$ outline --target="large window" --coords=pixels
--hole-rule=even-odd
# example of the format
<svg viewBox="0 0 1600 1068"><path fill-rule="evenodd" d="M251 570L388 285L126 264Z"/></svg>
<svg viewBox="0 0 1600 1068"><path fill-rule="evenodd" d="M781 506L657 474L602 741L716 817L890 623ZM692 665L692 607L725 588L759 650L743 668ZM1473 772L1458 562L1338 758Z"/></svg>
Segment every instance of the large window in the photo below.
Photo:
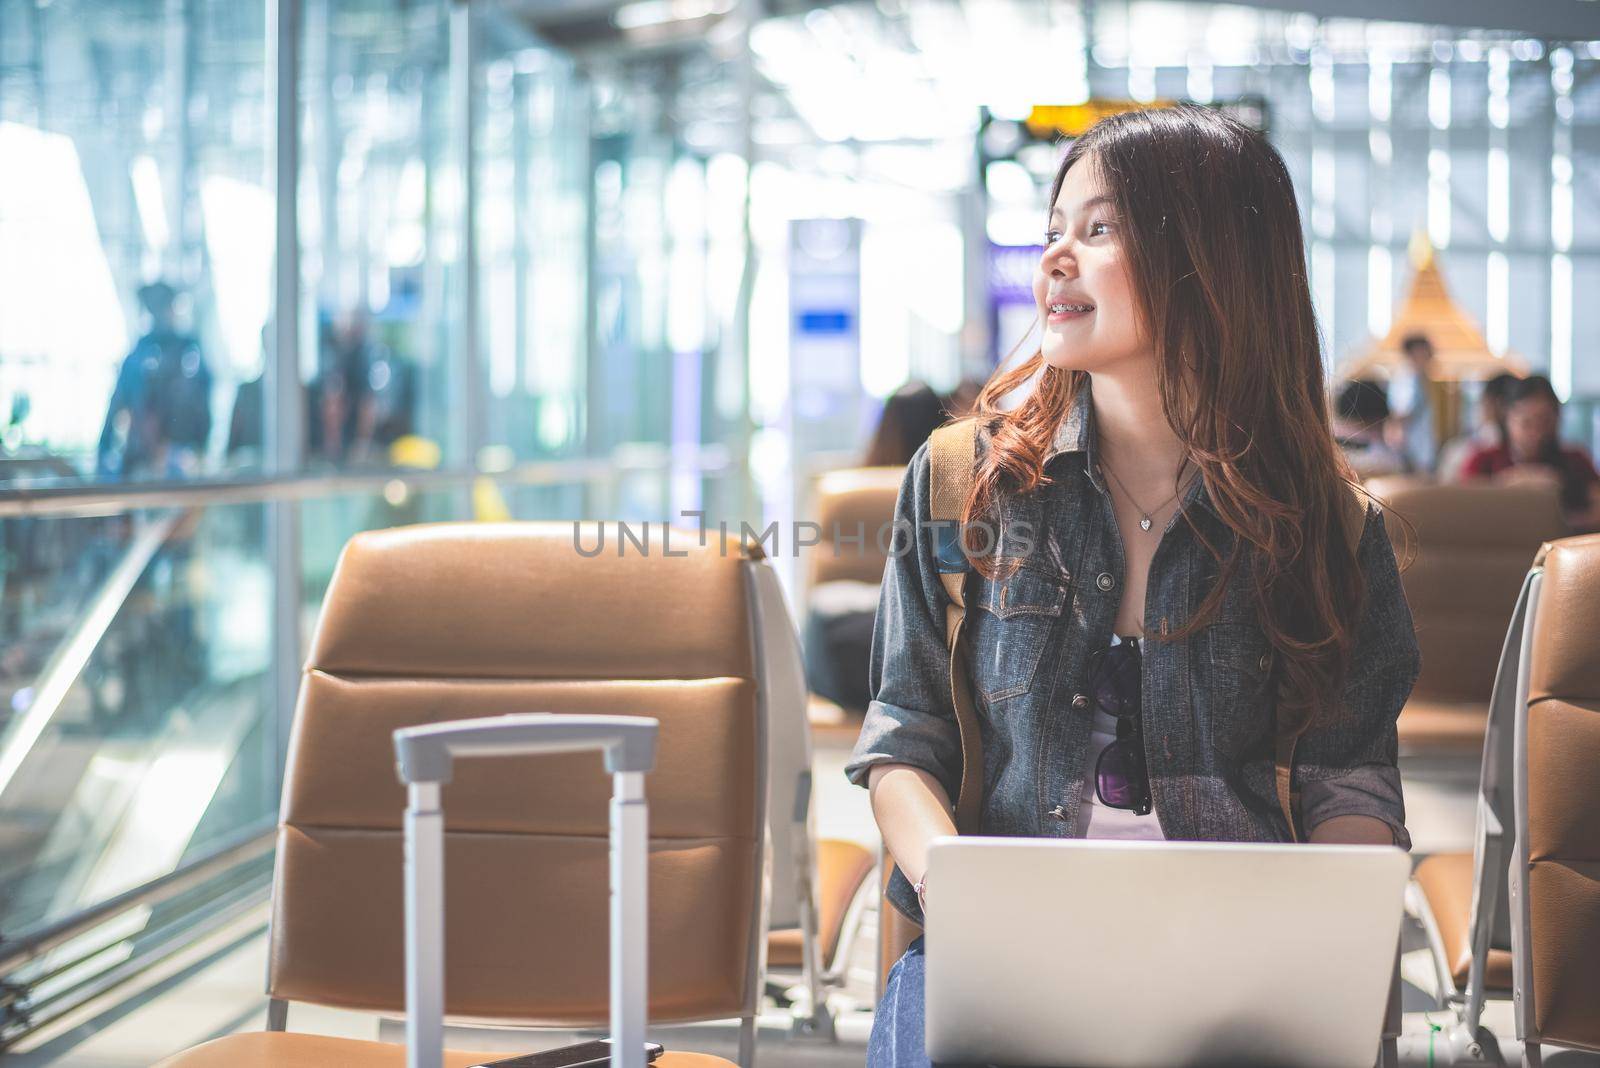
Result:
<svg viewBox="0 0 1600 1068"><path fill-rule="evenodd" d="M0 482L180 479L251 461L261 436L261 407L234 403L241 384L260 376L272 249L272 198L264 176L269 119L264 88L264 7L225 0L196 0L179 6L94 0L59 0L53 4L0 3Z"/></svg>
<svg viewBox="0 0 1600 1068"><path fill-rule="evenodd" d="M305 0L299 203L302 277L300 376L304 385L305 460L308 468L430 467L467 461L450 414L466 384L451 372L458 313L451 287L459 285L461 189L450 130L450 4L443 0L397 6L387 0Z"/></svg>
<svg viewBox="0 0 1600 1068"><path fill-rule="evenodd" d="M498 463L581 454L586 425L583 403L587 372L586 191L588 162L587 89L568 58L531 40L513 21L490 10L480 33L481 77L476 81L478 322L476 341L487 383L487 415L483 444L491 448L490 462Z"/></svg>

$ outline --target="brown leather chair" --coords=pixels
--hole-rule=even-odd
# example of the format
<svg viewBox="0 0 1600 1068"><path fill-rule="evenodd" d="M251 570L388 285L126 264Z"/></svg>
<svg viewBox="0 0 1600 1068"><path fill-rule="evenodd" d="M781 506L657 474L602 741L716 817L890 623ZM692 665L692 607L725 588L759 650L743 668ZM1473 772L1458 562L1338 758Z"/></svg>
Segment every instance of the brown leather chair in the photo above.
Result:
<svg viewBox="0 0 1600 1068"><path fill-rule="evenodd" d="M871 853L856 843L816 838L812 800L812 731L808 716L808 694L800 645L781 585L771 568L761 567L752 571L752 607L758 656L758 688L766 726L768 835L771 842L768 908L767 987L793 1000L796 1031L824 1038L834 1034L833 1017L827 1003L827 990L842 983L840 948L848 950L862 910L854 905L871 864Z"/></svg>
<svg viewBox="0 0 1600 1068"><path fill-rule="evenodd" d="M1484 788L1480 801L1480 833L1476 854L1430 857L1416 872L1451 980L1467 988L1453 1044L1477 1041L1482 999L1490 989L1509 987L1515 1001L1516 1036L1524 1042L1524 1064L1538 1065L1542 1043L1600 1051L1600 791L1594 772L1600 761L1600 565L1600 534L1554 541L1541 548L1525 590L1526 620L1514 627L1517 657L1508 648L1485 752Z"/></svg>
<svg viewBox="0 0 1600 1068"><path fill-rule="evenodd" d="M839 469L820 476L814 494L814 513L821 528L821 542L811 549L809 574L811 585L840 580L852 580L879 585L888 559L889 529L905 467L899 466Z"/></svg>
<svg viewBox="0 0 1600 1068"><path fill-rule="evenodd" d="M862 888L868 885L877 861L872 851L857 843L835 839L821 839L816 844L816 908L818 919L818 965L823 986L834 986L843 982L842 970L850 945L850 936L859 926ZM805 948L800 928L773 930L769 938L767 961L769 972L780 971L802 972L805 965Z"/></svg>
<svg viewBox="0 0 1600 1068"><path fill-rule="evenodd" d="M886 551L897 495L906 469L902 466L838 469L820 476L813 491L813 513L820 528L820 543L809 549L808 590L830 582L854 582L879 587L888 556ZM818 927L815 963L806 962L809 951L799 928L773 930L768 946L768 967L779 972L813 972L817 977L813 990L842 984L845 959L862 913L875 860L871 851L855 843L838 840L818 840L814 878ZM811 695L808 718L834 723L852 724L857 719L821 696Z"/></svg>
<svg viewBox="0 0 1600 1068"><path fill-rule="evenodd" d="M825 602L834 611L874 608L887 559L895 504L905 469L902 465L832 470L821 475L813 488L810 508L819 529L819 542L808 550L806 599L809 612ZM862 709L847 710L828 698L813 693L809 715L814 724L850 730L858 726Z"/></svg>
<svg viewBox="0 0 1600 1068"><path fill-rule="evenodd" d="M752 545L699 546L694 535L619 556L614 536L592 559L576 552L573 523L433 525L364 533L348 543L330 586L304 674L285 776L270 933L269 1032L221 1038L166 1062L172 1068L308 1065L389 1066L404 1063L401 1047L284 1032L288 1001L392 1014L404 1013L401 852L404 793L396 777L391 734L399 727L516 711L648 715L661 721L656 770L650 775L649 1020L654 1024L741 1018L741 1063L751 1064L760 988L766 760L753 619L760 550ZM606 892L608 788L595 753L558 757L506 758L465 767L444 794L447 817L446 1012L458 1019L565 1028L604 1026L608 1018ZM669 1051L658 1068L727 1064L719 1059ZM451 1052L446 1066L469 1065L486 1055ZM597 527L586 522L581 545L593 548Z"/></svg>
<svg viewBox="0 0 1600 1068"><path fill-rule="evenodd" d="M1529 561L1542 543L1567 533L1554 488L1481 484L1445 485L1397 477L1372 479L1365 486L1384 503L1390 534L1403 563L1402 580L1415 622L1422 659L1421 673L1398 723L1400 745L1406 752L1474 753L1482 747L1495 668L1515 600Z"/></svg>

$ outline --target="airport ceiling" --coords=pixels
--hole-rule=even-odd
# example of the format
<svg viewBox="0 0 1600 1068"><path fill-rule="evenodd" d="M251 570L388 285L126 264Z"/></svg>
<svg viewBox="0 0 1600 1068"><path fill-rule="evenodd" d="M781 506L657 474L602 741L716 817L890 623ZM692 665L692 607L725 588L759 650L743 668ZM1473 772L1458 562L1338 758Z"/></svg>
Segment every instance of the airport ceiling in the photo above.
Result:
<svg viewBox="0 0 1600 1068"><path fill-rule="evenodd" d="M498 0L503 10L547 42L591 68L654 91L671 125L696 151L748 153L813 165L812 155L832 145L865 146L904 176L904 185L922 188L955 189L970 181L970 148L982 112L1020 121L1039 102L1067 103L1090 98L1092 69L1191 67L1198 56L1216 68L1306 63L1315 48L1336 62L1362 62L1380 51L1392 61L1430 63L1457 41L1467 56L1506 42L1600 42L1600 0L1241 0L1224 4L1139 0ZM600 127L622 133L634 125L627 108L599 109ZM751 14L757 16L747 39L742 30ZM746 40L753 63L743 68Z"/></svg>
<svg viewBox="0 0 1600 1068"><path fill-rule="evenodd" d="M738 17L740 5L753 6L762 18L802 14L812 9L833 6L838 0L504 0L506 8L549 43L576 53L609 53L624 49L647 51L699 46L721 24ZM1276 0L1233 0L1233 5L1326 18L1384 20L1463 30L1478 29L1518 33L1547 40L1600 40L1600 0ZM1122 0L1040 0L1036 3L1019 3L1014 0L878 0L873 5L890 17L916 7L948 6L962 9L969 18L981 16L987 9L1011 6L1041 9L1083 7L1106 9L1125 6Z"/></svg>

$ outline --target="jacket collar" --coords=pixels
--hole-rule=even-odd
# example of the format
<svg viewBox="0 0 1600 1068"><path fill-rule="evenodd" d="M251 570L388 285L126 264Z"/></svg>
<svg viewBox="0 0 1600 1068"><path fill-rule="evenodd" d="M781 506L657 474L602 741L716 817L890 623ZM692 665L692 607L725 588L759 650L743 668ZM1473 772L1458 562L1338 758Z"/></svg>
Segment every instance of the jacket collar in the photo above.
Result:
<svg viewBox="0 0 1600 1068"><path fill-rule="evenodd" d="M1095 437L1092 399L1088 376L1084 377L1084 386L1077 393L1057 428L1051 447L1043 458L1046 465L1056 456L1065 453L1087 453L1091 472L1096 473L1094 458Z"/></svg>
<svg viewBox="0 0 1600 1068"><path fill-rule="evenodd" d="M1059 455L1076 453L1084 455L1085 470L1091 482L1102 491L1107 491L1097 456L1097 440L1092 399L1091 376L1085 375L1083 387L1077 393L1058 426L1051 445L1044 458L1044 466ZM1184 507L1197 501L1215 515L1215 508L1205 488L1203 479L1194 477L1184 496Z"/></svg>

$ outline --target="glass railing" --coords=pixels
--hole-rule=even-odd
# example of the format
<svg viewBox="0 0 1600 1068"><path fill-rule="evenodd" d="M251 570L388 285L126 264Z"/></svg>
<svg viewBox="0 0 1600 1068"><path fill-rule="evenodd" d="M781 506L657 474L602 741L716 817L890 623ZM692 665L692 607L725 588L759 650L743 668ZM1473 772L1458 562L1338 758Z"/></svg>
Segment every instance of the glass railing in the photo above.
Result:
<svg viewBox="0 0 1600 1068"><path fill-rule="evenodd" d="M674 507L704 508L715 517L751 498L742 473L714 452L688 459L653 454L622 465L587 463L532 465L494 475L419 472L136 491L119 501L102 496L39 501L0 492L0 852L0 1048L262 900L266 894L293 682L340 552L359 530L453 519L670 519ZM294 535L287 557L272 535L282 519ZM291 627L281 627L277 605L296 605Z"/></svg>
<svg viewBox="0 0 1600 1068"><path fill-rule="evenodd" d="M264 550L261 503L207 508L143 510L102 518L56 517L5 521L5 526L32 524L35 545L68 544L71 554L8 559L5 599L16 637L0 670L0 698L5 701L0 747L0 931L13 932L52 922L174 869L188 853L271 815L275 801L271 737L260 727L267 719L271 588Z"/></svg>

